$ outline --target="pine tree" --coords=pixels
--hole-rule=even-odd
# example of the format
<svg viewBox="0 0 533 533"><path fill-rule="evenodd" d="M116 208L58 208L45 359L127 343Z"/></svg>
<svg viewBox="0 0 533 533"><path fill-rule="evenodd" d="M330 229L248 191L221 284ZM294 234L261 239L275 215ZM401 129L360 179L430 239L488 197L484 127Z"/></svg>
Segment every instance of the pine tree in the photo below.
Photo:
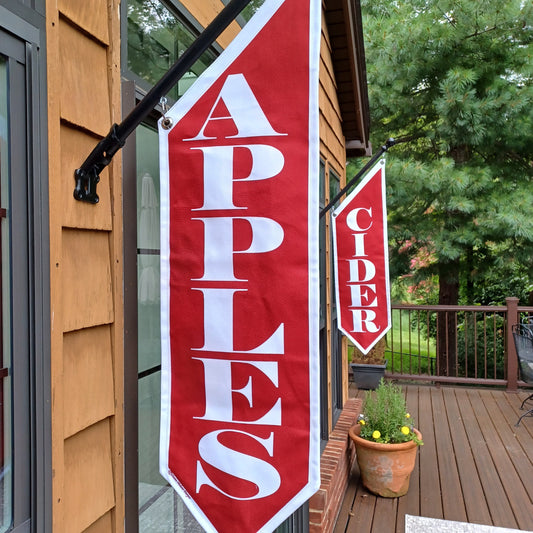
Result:
<svg viewBox="0 0 533 533"><path fill-rule="evenodd" d="M392 137L404 142L389 151L387 175L388 186L389 234L393 246L392 263L398 273L421 248L434 258L419 271L419 275L439 275L439 304L458 304L460 293L472 294L475 285L482 285L486 274L497 269L504 275L508 269L526 269L531 280L533 275L533 3L527 0L362 0L363 20L373 139L374 145ZM449 372L455 361L452 353L446 365L440 372Z"/></svg>

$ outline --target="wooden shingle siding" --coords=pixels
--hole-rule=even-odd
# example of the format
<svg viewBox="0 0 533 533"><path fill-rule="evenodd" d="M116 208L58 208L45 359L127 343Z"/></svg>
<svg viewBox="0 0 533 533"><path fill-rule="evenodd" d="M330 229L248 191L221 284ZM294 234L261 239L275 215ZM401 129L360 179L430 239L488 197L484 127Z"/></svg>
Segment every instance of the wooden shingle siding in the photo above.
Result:
<svg viewBox="0 0 533 533"><path fill-rule="evenodd" d="M59 24L61 79L60 87L61 119L98 135L105 136L109 130L110 125L109 121L110 115L109 89L107 67L107 48L84 34L61 18Z"/></svg>
<svg viewBox="0 0 533 533"><path fill-rule="evenodd" d="M110 177L108 168L104 169L100 176L100 183L98 187L99 203L96 209L94 205L76 201L73 196L74 179L72 169L78 168L100 139L86 132L74 128L64 122L60 127L60 167L61 179L59 193L61 197L61 214L63 227L79 228L110 231L112 227L112 216L110 204Z"/></svg>
<svg viewBox="0 0 533 533"><path fill-rule="evenodd" d="M329 32L325 17L322 15L322 30L320 54L319 99L319 107L320 119L319 123L320 135L320 149L321 157L326 163L325 182L326 205L329 201L329 173L332 168L340 178L340 187L344 186L346 182L346 176L345 172L346 158L345 142L342 127L341 112L337 95L337 83L334 74ZM329 432L333 431L332 420L331 389L332 385L331 372L331 303L335 297L332 288L332 279L333 273L330 266L330 257L333 252L330 239L326 238L325 246L327 255L326 272L327 328L327 367L328 375L327 379L328 387L327 397L322 399L327 401L328 405ZM343 399L347 398L348 387L347 378L346 344L344 340L342 345L343 361ZM326 235L330 235L330 216L329 213L326 217Z"/></svg>
<svg viewBox="0 0 533 533"><path fill-rule="evenodd" d="M107 4L107 0L78 1L66 0L58 0L58 7L61 15L70 21L91 36L92 40L97 40L106 46L110 44Z"/></svg>
<svg viewBox="0 0 533 533"><path fill-rule="evenodd" d="M336 92L336 81L334 76L328 29L323 16L322 21L322 34L321 43L319 89L320 129L321 151L324 157L332 164L335 169L341 176L341 185L343 178L346 159L345 155L344 138L339 103ZM328 187L326 187L326 194L328 194Z"/></svg>
<svg viewBox="0 0 533 533"><path fill-rule="evenodd" d="M65 491L64 495L65 515L65 532L83 531L109 511L115 505L110 430L110 419L105 419L71 437L65 441Z"/></svg>
<svg viewBox="0 0 533 533"><path fill-rule="evenodd" d="M183 0L182 3L187 10L198 22L204 28L208 25L223 8L224 4L219 0ZM222 48L226 48L240 30L240 26L234 20L218 38L217 42Z"/></svg>
<svg viewBox="0 0 533 533"><path fill-rule="evenodd" d="M113 515L110 511L96 521L92 523L89 527L85 529L84 533L108 533L113 530L112 525L112 519Z"/></svg>
<svg viewBox="0 0 533 533"><path fill-rule="evenodd" d="M111 263L108 232L64 229L63 234L63 277L62 296L64 309L68 309L69 313L64 317L63 326L63 332L112 323L114 315L113 287L111 277Z"/></svg>
<svg viewBox="0 0 533 533"><path fill-rule="evenodd" d="M97 422L113 415L115 406L114 393L111 330L110 326L101 326L72 332L64 335L64 390L65 408L64 433L65 439Z"/></svg>
<svg viewBox="0 0 533 533"><path fill-rule="evenodd" d="M116 157L102 175L97 191L101 201L96 206L75 201L73 197L74 173L101 138L107 134L112 124L120 122L120 28L118 0L47 0L46 7L48 61L47 65L50 224L51 298L51 345L53 509L53 533L110 533L124 531L123 440L123 357L122 190L120 157Z"/></svg>

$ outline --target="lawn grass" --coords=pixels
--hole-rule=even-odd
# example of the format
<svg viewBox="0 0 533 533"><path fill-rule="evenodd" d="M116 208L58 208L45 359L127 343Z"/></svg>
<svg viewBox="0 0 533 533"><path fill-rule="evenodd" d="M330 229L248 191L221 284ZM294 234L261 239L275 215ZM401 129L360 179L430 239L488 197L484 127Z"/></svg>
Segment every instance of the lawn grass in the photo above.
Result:
<svg viewBox="0 0 533 533"><path fill-rule="evenodd" d="M436 344L434 339L427 339L424 333L416 328L412 330L411 322L408 310L394 310L392 318L392 327L386 335L386 348L385 355L389 362L388 367L389 371L399 372L411 374L427 374L432 372L428 371L428 366L431 367L430 361L433 361L433 369L436 355Z"/></svg>

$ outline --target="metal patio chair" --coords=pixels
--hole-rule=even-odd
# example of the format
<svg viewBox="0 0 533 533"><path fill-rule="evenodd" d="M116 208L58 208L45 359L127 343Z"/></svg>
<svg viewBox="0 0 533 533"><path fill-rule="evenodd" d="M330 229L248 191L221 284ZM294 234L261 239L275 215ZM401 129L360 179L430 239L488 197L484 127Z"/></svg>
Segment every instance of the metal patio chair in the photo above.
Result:
<svg viewBox="0 0 533 533"><path fill-rule="evenodd" d="M520 376L524 382L533 386L533 324L515 324L513 327L513 334L518 361ZM522 418L529 416L533 416L533 406L520 416L515 426L518 427ZM531 394L522 402L521 411L527 403L533 400L533 394Z"/></svg>

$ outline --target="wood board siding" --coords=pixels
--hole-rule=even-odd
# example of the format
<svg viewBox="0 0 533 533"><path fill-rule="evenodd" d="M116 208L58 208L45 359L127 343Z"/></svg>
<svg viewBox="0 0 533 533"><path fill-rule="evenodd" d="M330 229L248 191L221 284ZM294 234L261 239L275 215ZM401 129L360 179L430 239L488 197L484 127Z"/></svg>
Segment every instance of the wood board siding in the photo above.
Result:
<svg viewBox="0 0 533 533"><path fill-rule="evenodd" d="M52 509L53 531L60 533L123 531L123 352L121 159L117 156L102 174L98 189L100 203L92 205L73 200L74 173L98 141L107 134L112 123L120 122L120 32L118 0L87 0L81 3L62 0L46 0L47 37L48 125L50 212L51 312L52 464Z"/></svg>
<svg viewBox="0 0 533 533"><path fill-rule="evenodd" d="M341 186L345 172L346 154L345 150L344 137L342 130L342 119L337 92L337 86L333 68L332 53L329 36L329 30L323 15L320 51L319 96L321 153L332 165L341 176Z"/></svg>
<svg viewBox="0 0 533 533"><path fill-rule="evenodd" d="M114 415L115 403L113 376L113 362L110 356L112 352L112 332L110 324L98 327L81 329L64 335L63 352L64 404L64 438L67 438L98 422Z"/></svg>
<svg viewBox="0 0 533 533"><path fill-rule="evenodd" d="M336 82L333 70L332 52L330 44L329 32L325 17L322 15L322 28L320 52L319 95L319 108L320 154L326 164L325 173L325 180L326 204L330 201L329 186L329 174L332 168L340 178L340 187L344 186L346 182L346 153L344 136L342 130L342 121L336 89ZM326 290L327 312L326 318L327 342L327 364L328 374L327 378L328 388L327 398L321 398L328 403L328 433L332 432L333 413L331 387L332 387L331 364L332 349L331 344L332 333L331 326L331 302L335 296L332 291L332 278L334 274L331 270L330 259L332 252L330 239L326 237ZM348 395L348 380L347 345L343 338L342 349L342 397L345 402ZM331 228L330 221L330 212L326 216L326 236L330 235Z"/></svg>
<svg viewBox="0 0 533 533"><path fill-rule="evenodd" d="M205 28L223 8L224 4L219 0L204 0L200 1L196 0L185 0L181 2L187 10L198 22L201 26ZM217 42L222 48L226 48L240 30L239 24L234 20L218 38Z"/></svg>
<svg viewBox="0 0 533 533"><path fill-rule="evenodd" d="M360 11L360 0L324 0L324 6L326 19L330 37L329 41L334 60L333 66L337 85L337 93L343 122L342 127L346 142L346 149L349 156L355 156L370 155L369 134L369 110L367 94L365 60L362 21Z"/></svg>
<svg viewBox="0 0 533 533"><path fill-rule="evenodd" d="M99 204L102 208L95 209L93 205L73 200L73 185L74 181L72 170L78 168L81 163L92 150L100 138L89 133L75 128L64 121L60 126L60 168L61 182L57 193L61 195L62 217L62 223L64 227L111 231L112 227L112 213L110 207L110 188L105 185L110 183L109 168L104 169L100 175L100 185L98 186Z"/></svg>

